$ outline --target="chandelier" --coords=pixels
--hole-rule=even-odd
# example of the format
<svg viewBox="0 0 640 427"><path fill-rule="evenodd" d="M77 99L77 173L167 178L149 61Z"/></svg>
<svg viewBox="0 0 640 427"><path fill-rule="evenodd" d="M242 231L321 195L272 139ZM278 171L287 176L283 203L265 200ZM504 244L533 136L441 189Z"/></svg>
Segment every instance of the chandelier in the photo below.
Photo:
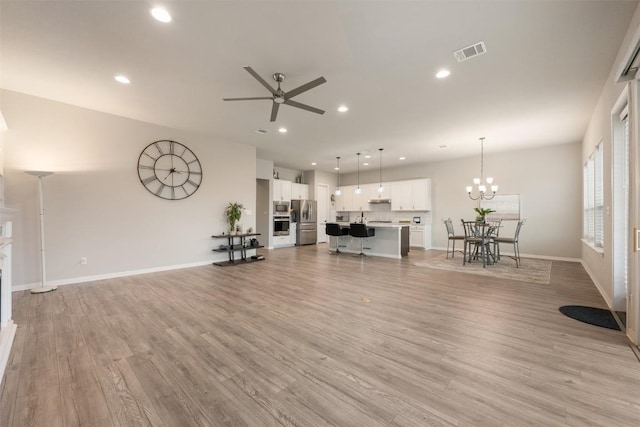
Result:
<svg viewBox="0 0 640 427"><path fill-rule="evenodd" d="M473 200L490 200L494 198L498 189L498 185L493 185L493 177L487 177L485 181L484 176L484 169L483 171L484 163L484 136L480 138L481 146L481 157L480 178L474 178L473 181L474 184L477 188L477 195L472 195L473 186L467 186L466 189L469 197ZM487 185L490 186L491 194L487 194Z"/></svg>

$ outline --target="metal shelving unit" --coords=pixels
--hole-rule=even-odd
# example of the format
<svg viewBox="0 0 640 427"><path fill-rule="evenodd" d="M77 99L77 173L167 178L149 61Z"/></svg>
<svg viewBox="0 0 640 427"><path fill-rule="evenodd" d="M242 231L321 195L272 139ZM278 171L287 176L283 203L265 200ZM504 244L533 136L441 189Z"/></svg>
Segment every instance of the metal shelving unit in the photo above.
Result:
<svg viewBox="0 0 640 427"><path fill-rule="evenodd" d="M212 264L219 266L225 266L245 264L264 260L264 257L260 258L248 258L246 254L247 250L262 248L264 247L263 245L255 246L247 246L246 241L246 237L252 237L262 235L259 233L247 233L245 234L231 234L213 235L212 238L217 239L226 238L228 242L227 247L223 248L213 249L214 252L224 252L228 253L229 259L228 261L215 262ZM237 252L240 252L240 258L235 257Z"/></svg>

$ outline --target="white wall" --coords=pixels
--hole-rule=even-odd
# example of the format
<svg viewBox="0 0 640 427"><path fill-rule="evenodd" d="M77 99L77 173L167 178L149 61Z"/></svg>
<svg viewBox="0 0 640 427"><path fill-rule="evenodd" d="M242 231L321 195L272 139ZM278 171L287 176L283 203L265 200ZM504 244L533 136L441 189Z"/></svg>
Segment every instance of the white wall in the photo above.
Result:
<svg viewBox="0 0 640 427"><path fill-rule="evenodd" d="M630 45L634 45L633 36L640 27L640 9L637 8L619 52L604 86L598 103L595 108L582 143L582 163L586 160L597 144L603 141L604 153L604 198L605 212L609 212L612 205L612 127L611 117L613 108L627 86L630 90L630 122L631 136L630 140L631 208L630 220L633 226L640 226L640 198L638 189L640 185L640 161L638 136L640 124L638 110L638 82L615 84L617 77L616 73ZM612 223L613 215L605 214L604 225L604 254L597 253L585 243L582 247L582 260L609 304L614 301L613 270ZM627 334L634 343L640 343L640 262L637 252L630 255L629 272L630 278L629 282L631 309L627 314Z"/></svg>
<svg viewBox="0 0 640 427"><path fill-rule="evenodd" d="M337 174L329 172L320 171L312 170L304 171L304 177L305 181L309 186L309 196L311 200L316 200L316 189L317 185L321 184L325 184L329 186L329 192L332 193L334 192L337 184Z"/></svg>
<svg viewBox="0 0 640 427"><path fill-rule="evenodd" d="M255 212L256 224L255 232L262 234L257 238L261 244L265 246L269 246L269 237L272 233L271 226L272 223L271 219L272 199L270 195L270 179L256 179L256 208Z"/></svg>
<svg viewBox="0 0 640 427"><path fill-rule="evenodd" d="M263 179L268 180L273 178L273 169L274 171L273 161L260 159L256 159L256 179Z"/></svg>
<svg viewBox="0 0 640 427"><path fill-rule="evenodd" d="M35 284L39 279L37 181L23 170L50 170L56 173L45 179L47 277L52 282L74 282L83 278L196 264L206 264L225 255L212 253L211 249L223 242L214 242L211 236L227 229L223 213L225 206L232 201L242 202L247 209L255 212L256 190L256 148L217 140L210 137L128 119L8 91L3 91L0 106L10 127L6 135L5 165L6 179L6 206L17 210L14 226L13 287ZM203 168L203 183L194 195L184 200L170 201L161 199L148 192L139 181L136 167L139 154L146 145L158 139L173 139L185 144L198 156ZM240 219L244 227L256 227L254 214ZM86 257L89 264L79 265L79 257Z"/></svg>
<svg viewBox="0 0 640 427"><path fill-rule="evenodd" d="M521 232L520 250L523 254L574 259L579 259L581 254L582 172L580 158L581 148L579 143L573 143L527 150L493 153L485 148L485 176L493 176L501 194L519 194L521 201L521 217L528 219ZM473 209L478 203L469 199L464 188L472 183L472 179L479 175L480 157L473 157L387 169L383 169L383 181L391 181L418 178L432 178L432 201L433 209L432 244L434 248L446 247L448 237L442 220L451 216L458 231L463 232L458 224L461 218L468 219L475 217ZM360 183L378 183L378 170L360 173ZM351 185L357 182L356 174L341 175L341 185ZM514 223L508 223L501 231L501 235L508 236L513 234Z"/></svg>
<svg viewBox="0 0 640 427"><path fill-rule="evenodd" d="M274 171L278 173L278 179L291 181L292 182L296 182L296 178L303 173L301 171L289 169L281 167L274 167Z"/></svg>

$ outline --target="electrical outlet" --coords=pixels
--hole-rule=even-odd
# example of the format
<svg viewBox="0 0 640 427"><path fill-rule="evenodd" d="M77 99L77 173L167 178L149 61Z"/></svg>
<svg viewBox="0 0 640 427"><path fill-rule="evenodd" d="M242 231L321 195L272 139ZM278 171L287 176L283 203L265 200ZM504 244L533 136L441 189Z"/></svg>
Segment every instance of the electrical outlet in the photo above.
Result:
<svg viewBox="0 0 640 427"><path fill-rule="evenodd" d="M85 257L81 257L80 260L80 264L84 265L87 264L87 258Z"/></svg>

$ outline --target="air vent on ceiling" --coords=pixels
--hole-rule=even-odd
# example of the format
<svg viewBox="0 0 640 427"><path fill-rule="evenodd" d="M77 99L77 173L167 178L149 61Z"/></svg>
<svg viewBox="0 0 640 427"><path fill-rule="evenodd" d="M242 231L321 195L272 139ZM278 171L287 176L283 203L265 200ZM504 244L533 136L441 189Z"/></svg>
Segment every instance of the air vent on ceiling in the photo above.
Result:
<svg viewBox="0 0 640 427"><path fill-rule="evenodd" d="M263 129L259 129L255 130L255 132L261 134L265 134L269 132L269 130Z"/></svg>
<svg viewBox="0 0 640 427"><path fill-rule="evenodd" d="M486 53L486 49L485 45L483 41L479 42L461 49L454 52L454 55L458 62L461 62L476 56Z"/></svg>

